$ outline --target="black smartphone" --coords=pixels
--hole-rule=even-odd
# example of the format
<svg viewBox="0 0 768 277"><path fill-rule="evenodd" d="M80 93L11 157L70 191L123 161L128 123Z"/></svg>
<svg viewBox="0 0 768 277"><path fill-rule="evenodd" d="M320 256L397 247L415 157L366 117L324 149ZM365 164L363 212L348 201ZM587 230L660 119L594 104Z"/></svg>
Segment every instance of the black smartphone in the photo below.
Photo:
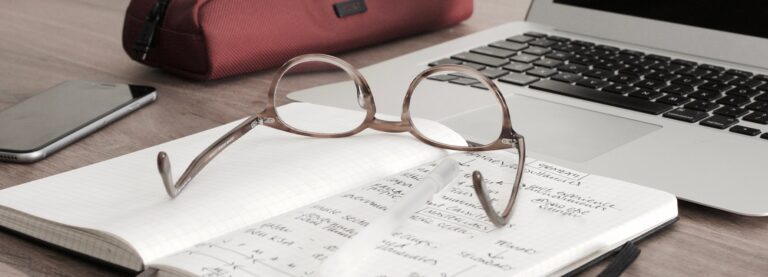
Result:
<svg viewBox="0 0 768 277"><path fill-rule="evenodd" d="M85 81L68 81L59 84L39 94L0 112L0 161L27 163L38 161L68 145L131 112L153 102L157 96L155 88L146 86L104 83Z"/></svg>

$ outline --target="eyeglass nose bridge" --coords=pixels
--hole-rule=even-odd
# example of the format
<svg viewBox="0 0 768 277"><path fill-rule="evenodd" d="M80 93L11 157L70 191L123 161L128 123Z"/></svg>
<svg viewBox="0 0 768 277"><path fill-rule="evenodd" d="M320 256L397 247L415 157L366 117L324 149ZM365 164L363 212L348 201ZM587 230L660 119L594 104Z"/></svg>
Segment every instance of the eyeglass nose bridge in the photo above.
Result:
<svg viewBox="0 0 768 277"><path fill-rule="evenodd" d="M392 121L380 119L374 117L374 118L369 127L375 130L385 132L393 133L397 133L410 132L412 128L411 122L403 121Z"/></svg>

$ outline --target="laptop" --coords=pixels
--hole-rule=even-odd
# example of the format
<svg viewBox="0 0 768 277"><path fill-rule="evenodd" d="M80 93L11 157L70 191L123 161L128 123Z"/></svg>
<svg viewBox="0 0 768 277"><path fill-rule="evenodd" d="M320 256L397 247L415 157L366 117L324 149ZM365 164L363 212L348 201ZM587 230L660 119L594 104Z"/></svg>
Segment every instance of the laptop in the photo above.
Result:
<svg viewBox="0 0 768 277"><path fill-rule="evenodd" d="M768 106L768 29L758 22L768 14L761 0L735 1L716 0L700 1L667 0L663 1L635 0L533 0L525 22L512 22L376 64L361 70L372 88L378 113L399 115L408 83L421 71L437 64L464 64L480 70L497 84L507 100L515 129L526 137L529 156L575 169L624 180L673 193L684 200L742 215L768 216ZM439 105L433 105L432 117L468 137L478 135L483 127L476 119L483 113L485 103L466 101L462 103L441 103L466 106L466 111L457 116L443 114ZM295 92L288 96L293 100L345 107L337 91L322 88ZM445 90L477 90L459 76L446 76L433 80Z"/></svg>

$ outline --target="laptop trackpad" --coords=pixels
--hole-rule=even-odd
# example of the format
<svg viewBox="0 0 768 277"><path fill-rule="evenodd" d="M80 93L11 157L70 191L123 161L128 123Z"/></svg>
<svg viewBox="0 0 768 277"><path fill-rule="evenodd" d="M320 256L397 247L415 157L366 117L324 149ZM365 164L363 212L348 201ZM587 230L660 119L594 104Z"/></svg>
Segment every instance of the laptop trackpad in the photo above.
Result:
<svg viewBox="0 0 768 277"><path fill-rule="evenodd" d="M528 151L556 157L575 162L584 162L634 140L653 131L661 128L660 126L587 110L571 106L555 103L518 95L507 95L506 99L509 106L513 128L525 137ZM491 127L485 122L488 117L498 114L496 106L478 109L461 115L440 120L444 124L471 139L473 135L490 133L480 128L488 128L499 129L495 126ZM486 140L495 138L485 138Z"/></svg>

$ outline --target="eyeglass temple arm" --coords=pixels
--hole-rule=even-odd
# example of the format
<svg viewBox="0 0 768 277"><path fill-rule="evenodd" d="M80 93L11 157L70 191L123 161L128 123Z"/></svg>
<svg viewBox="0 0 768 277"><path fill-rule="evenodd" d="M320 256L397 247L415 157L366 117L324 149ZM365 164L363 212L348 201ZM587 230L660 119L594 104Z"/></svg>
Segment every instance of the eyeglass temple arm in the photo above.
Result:
<svg viewBox="0 0 768 277"><path fill-rule="evenodd" d="M158 169L165 187L166 191L171 198L175 198L200 171L214 158L227 147L255 127L262 124L270 119L257 116L252 116L218 139L197 156L190 164L184 172L178 181L174 184L172 174L170 160L168 154L162 151L158 153L157 160Z"/></svg>
<svg viewBox="0 0 768 277"><path fill-rule="evenodd" d="M510 142L514 144L518 150L518 161L515 179L512 190L510 194L510 199L500 216L492 204L492 199L489 195L481 172L476 170L472 173L473 187L476 194L479 199L482 206L488 217L493 224L498 227L503 227L507 225L511 218L511 213L517 197L525 164L525 145L524 138L518 135L517 138Z"/></svg>

